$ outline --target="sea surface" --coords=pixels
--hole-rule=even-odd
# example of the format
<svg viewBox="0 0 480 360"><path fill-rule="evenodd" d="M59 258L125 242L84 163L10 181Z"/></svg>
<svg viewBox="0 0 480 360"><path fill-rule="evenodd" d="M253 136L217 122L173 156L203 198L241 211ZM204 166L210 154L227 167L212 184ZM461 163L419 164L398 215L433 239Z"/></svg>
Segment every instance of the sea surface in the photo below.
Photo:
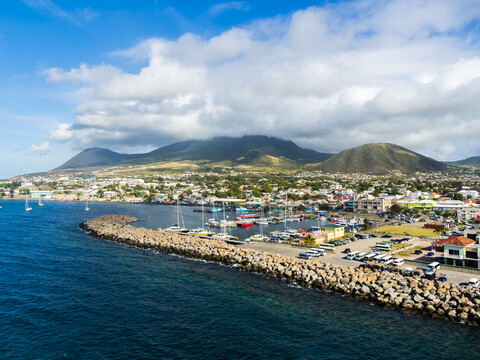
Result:
<svg viewBox="0 0 480 360"><path fill-rule="evenodd" d="M26 212L22 201L0 201L0 359L360 359L478 359L480 355L480 329L419 315L404 315L395 311L372 305L366 301L300 288L276 279L268 279L230 267L132 248L117 243L91 238L77 226L81 221L105 214L127 214L141 219L135 225L153 228L168 226L176 221L175 206L89 203L90 211L84 211L85 203L45 202L43 209L31 201L32 211ZM185 224L192 227L200 227L200 215L192 212L192 207L182 207ZM235 231L259 232L259 228ZM295 227L309 227L304 223L297 223Z"/></svg>

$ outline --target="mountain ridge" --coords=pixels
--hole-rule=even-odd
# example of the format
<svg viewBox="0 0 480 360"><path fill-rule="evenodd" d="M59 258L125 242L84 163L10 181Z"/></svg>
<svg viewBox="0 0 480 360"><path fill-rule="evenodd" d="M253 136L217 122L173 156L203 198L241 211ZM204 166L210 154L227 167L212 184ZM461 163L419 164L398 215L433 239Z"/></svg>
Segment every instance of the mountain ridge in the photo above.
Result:
<svg viewBox="0 0 480 360"><path fill-rule="evenodd" d="M279 158L300 165L323 161L334 154L322 153L313 150L301 148L292 141L272 137L257 135L251 135L238 138L228 137L217 137L210 140L191 140L174 143L143 154L124 154L101 148L90 148L84 150L54 170L60 170L121 165L134 165L179 160L221 162L230 162L237 165L271 163L268 157Z"/></svg>

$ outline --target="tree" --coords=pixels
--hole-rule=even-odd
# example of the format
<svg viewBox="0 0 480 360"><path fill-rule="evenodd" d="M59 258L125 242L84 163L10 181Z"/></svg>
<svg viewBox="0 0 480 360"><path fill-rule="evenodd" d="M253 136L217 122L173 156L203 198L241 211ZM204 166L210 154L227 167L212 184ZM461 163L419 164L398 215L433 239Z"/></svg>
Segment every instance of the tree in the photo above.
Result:
<svg viewBox="0 0 480 360"><path fill-rule="evenodd" d="M398 214L402 212L402 207L400 205L396 204L395 204L391 206L388 212L392 214Z"/></svg>
<svg viewBox="0 0 480 360"><path fill-rule="evenodd" d="M368 230L370 227L370 223L368 219L366 217L363 222L363 226L364 230Z"/></svg>
<svg viewBox="0 0 480 360"><path fill-rule="evenodd" d="M304 242L304 244L308 246L312 246L315 245L315 239L311 234L307 234L305 237Z"/></svg>
<svg viewBox="0 0 480 360"><path fill-rule="evenodd" d="M453 198L454 200L458 200L463 201L464 199L464 198L463 194L459 193L456 193Z"/></svg>
<svg viewBox="0 0 480 360"><path fill-rule="evenodd" d="M443 233L445 232L443 231L445 231L443 226L439 225L437 225L434 230L434 233L437 233L439 235Z"/></svg>

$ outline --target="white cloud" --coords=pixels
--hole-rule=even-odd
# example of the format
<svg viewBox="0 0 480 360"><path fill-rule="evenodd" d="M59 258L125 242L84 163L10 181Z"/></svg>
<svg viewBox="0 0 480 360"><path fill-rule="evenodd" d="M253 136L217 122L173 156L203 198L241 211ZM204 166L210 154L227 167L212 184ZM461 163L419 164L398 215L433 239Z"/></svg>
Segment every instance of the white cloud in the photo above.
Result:
<svg viewBox="0 0 480 360"><path fill-rule="evenodd" d="M313 7L296 12L289 16L258 20L248 25L231 29L208 39L188 33L174 41L163 39L148 39L131 48L113 53L136 61L148 61L138 73L128 73L108 64L96 66L81 64L79 68L66 71L56 68L45 70L48 81L75 81L87 84L77 90L87 99L76 107L73 125L62 124L49 135L52 140L69 141L76 147L99 146L157 146L180 139L207 138L218 135L264 134L293 139L302 146L333 152L369 142L391 142L443 158L466 153L465 143L470 154L480 154L476 139L480 126L480 52L475 44L470 44L469 23L480 16L480 4L476 1L427 1L395 0L381 3L370 0Z"/></svg>
<svg viewBox="0 0 480 360"><path fill-rule="evenodd" d="M42 142L41 144L37 145L34 144L30 146L29 150L28 148L27 154L32 155L36 155L40 156L44 155L50 151L50 147L49 142Z"/></svg>
<svg viewBox="0 0 480 360"><path fill-rule="evenodd" d="M51 68L42 72L47 77L47 81L54 82L68 81L72 82L95 83L106 81L117 76L121 75L121 71L118 69L110 65L104 65L88 67L89 66L82 63L78 69L73 68L68 71L58 68Z"/></svg>
<svg viewBox="0 0 480 360"><path fill-rule="evenodd" d="M52 131L50 131L49 135L50 139L61 142L64 142L72 139L73 135L73 133L71 130L72 124L62 123L61 123L57 125L57 129Z"/></svg>

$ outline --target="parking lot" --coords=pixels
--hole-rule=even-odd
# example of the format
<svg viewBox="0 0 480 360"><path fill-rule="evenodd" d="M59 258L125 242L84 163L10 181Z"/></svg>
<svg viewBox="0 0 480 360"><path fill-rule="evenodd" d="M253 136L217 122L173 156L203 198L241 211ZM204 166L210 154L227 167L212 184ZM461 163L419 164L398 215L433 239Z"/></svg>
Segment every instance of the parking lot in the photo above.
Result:
<svg viewBox="0 0 480 360"><path fill-rule="evenodd" d="M342 245L336 247L336 253L327 252L326 256L315 257L311 260L315 262L328 262L336 265L356 267L362 263L361 261L346 259L346 254L342 252L348 247L351 251L357 251L367 253L380 241L389 239L375 238L362 239ZM300 248L286 244L282 244L263 242L256 242L246 245L241 245L247 247L265 251L284 256L297 257L300 252L306 252L309 248ZM446 275L449 283L459 284L462 283L467 283L470 278L475 277L480 278L480 272L478 275L450 270L446 270L441 267L438 272ZM434 254L434 256L426 256L427 252L430 251L430 242L419 239L413 239L410 244L417 244L423 247L422 255L413 255L403 259L410 260L417 260L431 262L435 261L435 256L442 256L439 254ZM414 268L417 266L409 266Z"/></svg>

